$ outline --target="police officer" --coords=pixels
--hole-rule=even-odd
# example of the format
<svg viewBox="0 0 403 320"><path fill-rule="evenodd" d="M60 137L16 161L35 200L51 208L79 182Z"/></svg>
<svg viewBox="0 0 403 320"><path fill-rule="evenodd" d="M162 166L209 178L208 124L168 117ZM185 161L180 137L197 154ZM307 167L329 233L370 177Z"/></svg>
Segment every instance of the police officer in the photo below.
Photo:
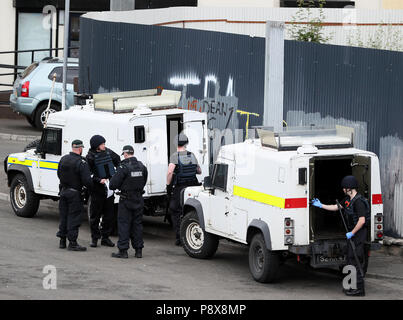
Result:
<svg viewBox="0 0 403 320"><path fill-rule="evenodd" d="M59 163L57 173L60 180L60 198L59 202L60 220L59 230L56 236L60 238L60 243L59 247L62 249L66 248L66 237L68 238L69 242L68 250L77 251L86 251L85 247L81 246L77 243L77 239L81 222L81 217L83 210L83 201L81 195L83 185L91 191L93 184L88 166L85 160L82 156L83 144L81 140L74 140L72 143L72 152L62 157Z"/></svg>
<svg viewBox="0 0 403 320"><path fill-rule="evenodd" d="M180 196L183 189L189 186L199 185L196 174L201 174L201 169L198 164L197 160L193 153L186 150L186 147L189 141L185 134L181 133L178 137L177 151L170 158L167 177L167 192L171 194L169 205L169 211L176 236L175 245L181 245L180 236L180 225L181 215Z"/></svg>
<svg viewBox="0 0 403 320"><path fill-rule="evenodd" d="M99 135L94 135L90 140L90 144L91 148L88 152L86 158L93 176L94 187L91 195L90 214L91 242L90 247L97 247L98 240L102 237L101 245L112 247L115 245L114 244L109 237L112 233L114 221L114 196L107 197L107 188L108 180L112 177L115 172L115 168L120 164L120 156L105 146L105 138ZM100 231L99 224L102 216L101 230Z"/></svg>
<svg viewBox="0 0 403 320"><path fill-rule="evenodd" d="M120 198L118 212L118 233L119 239L117 244L119 251L118 253L112 253L112 257L119 258L128 258L129 240L131 240L132 247L135 249L135 258L142 258L142 249L144 245L142 233L143 233L142 219L143 217L144 201L142 196L144 187L147 181L148 172L146 167L134 157L134 150L132 146L128 145L123 148L122 154L124 158L110 182L110 186L111 190L120 189Z"/></svg>
<svg viewBox="0 0 403 320"><path fill-rule="evenodd" d="M368 258L366 255L365 243L367 239L367 229L370 225L370 207L368 201L362 195L357 192L358 182L356 178L350 175L343 178L341 182L341 186L346 196L342 202L346 222L349 232L345 234L347 239L352 239L356 248L356 254L363 270L366 270L368 263ZM347 242L347 264L352 265L356 267L357 283L357 289L343 290L346 295L351 296L365 296L364 278L362 276L354 256L353 250L350 244ZM338 205L327 205L323 204L317 199L313 199L312 204L317 207L331 211L338 211Z"/></svg>

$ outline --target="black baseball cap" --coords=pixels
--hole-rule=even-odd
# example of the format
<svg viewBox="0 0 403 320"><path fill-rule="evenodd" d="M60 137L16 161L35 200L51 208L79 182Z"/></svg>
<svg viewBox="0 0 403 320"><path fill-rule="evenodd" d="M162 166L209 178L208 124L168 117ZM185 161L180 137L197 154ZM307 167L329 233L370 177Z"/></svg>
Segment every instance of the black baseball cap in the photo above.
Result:
<svg viewBox="0 0 403 320"><path fill-rule="evenodd" d="M75 139L77 140L72 141L72 147L74 148L78 148L82 147L84 148L83 142L81 140Z"/></svg>
<svg viewBox="0 0 403 320"><path fill-rule="evenodd" d="M127 145L123 147L122 152L122 156L125 153L133 154L134 152L134 150L132 146L131 145Z"/></svg>

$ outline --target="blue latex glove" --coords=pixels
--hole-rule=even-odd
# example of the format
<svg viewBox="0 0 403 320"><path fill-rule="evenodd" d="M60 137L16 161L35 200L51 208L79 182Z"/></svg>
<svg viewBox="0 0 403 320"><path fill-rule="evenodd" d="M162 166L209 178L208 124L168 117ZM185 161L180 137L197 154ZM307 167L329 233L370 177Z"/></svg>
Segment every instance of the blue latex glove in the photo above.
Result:
<svg viewBox="0 0 403 320"><path fill-rule="evenodd" d="M312 200L312 205L317 207L322 208L322 204L319 199L315 198Z"/></svg>
<svg viewBox="0 0 403 320"><path fill-rule="evenodd" d="M348 239L350 239L355 235L351 232L350 232L346 233L347 240Z"/></svg>

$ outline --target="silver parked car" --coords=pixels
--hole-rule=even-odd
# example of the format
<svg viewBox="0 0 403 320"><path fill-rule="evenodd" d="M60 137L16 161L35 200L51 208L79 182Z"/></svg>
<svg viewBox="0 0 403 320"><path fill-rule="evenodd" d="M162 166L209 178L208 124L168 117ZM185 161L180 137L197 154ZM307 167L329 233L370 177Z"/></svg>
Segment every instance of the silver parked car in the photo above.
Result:
<svg viewBox="0 0 403 320"><path fill-rule="evenodd" d="M14 112L24 115L32 126L39 128L43 128L43 124L46 117L45 111L49 101L53 76L56 72L56 79L51 101L50 112L61 111L62 98L63 60L58 58L47 58L39 62L35 62L26 68L23 72L19 74L13 85L13 92L10 97L10 105ZM74 104L74 78L78 77L78 59L69 58L67 66L66 104L66 109Z"/></svg>

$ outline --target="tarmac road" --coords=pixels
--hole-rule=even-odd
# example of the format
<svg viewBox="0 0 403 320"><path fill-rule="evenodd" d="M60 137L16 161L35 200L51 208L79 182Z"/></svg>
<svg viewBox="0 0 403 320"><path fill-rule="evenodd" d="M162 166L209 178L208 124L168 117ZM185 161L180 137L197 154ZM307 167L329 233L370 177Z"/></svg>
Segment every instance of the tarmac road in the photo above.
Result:
<svg viewBox="0 0 403 320"><path fill-rule="evenodd" d="M259 284L252 279L248 267L248 249L244 246L222 241L214 258L210 260L200 260L189 258L182 248L173 245L174 235L167 224L163 223L161 218L146 217L144 224L145 249L142 259L135 259L133 249L129 253L129 259L120 260L111 258L110 253L118 249L105 247L89 248L90 237L88 224L84 222L80 230L79 243L88 247L88 252L72 252L58 248L58 240L55 236L58 226L57 210L49 208L40 208L37 217L30 219L16 217L7 202L0 200L0 299L176 299L218 300L225 299L255 300L261 299L348 299L341 291L341 277L334 272L324 273L311 270L306 266L288 263L281 267L278 282L271 284ZM391 280L367 279L366 287L367 295L364 299L398 299L403 297L403 281ZM42 269L48 265L56 266L57 276L57 290L45 290L42 283L45 276Z"/></svg>
<svg viewBox="0 0 403 320"><path fill-rule="evenodd" d="M163 223L161 218L145 217L144 228L145 249L142 260L134 258L134 251L129 252L129 260L112 259L109 255L118 249L105 247L89 248L90 235L88 225L85 220L80 230L79 243L88 247L88 252L72 252L58 248L58 240L55 236L58 226L58 215L57 204L49 200L50 206L41 205L37 216L29 220L15 216L8 201L0 201L0 299L72 299L76 300L95 299L149 299L208 300L235 299L244 300L267 299L348 299L341 291L342 277L334 272L318 272L295 262L288 262L281 267L278 282L271 284L261 284L254 281L249 273L248 262L248 247L222 241L214 258L210 260L200 260L189 258L182 248L174 246L174 234L167 224ZM403 276L399 279L384 279L370 278L366 279L366 299L403 299ZM43 289L43 268L48 265L55 266L57 274L57 290L47 290ZM0 140L0 161L9 153L22 151L27 142ZM394 267L393 274L403 274L399 269L403 264L396 263L397 257L380 256L372 257L373 265L388 264ZM2 167L0 173L0 193L9 193Z"/></svg>

